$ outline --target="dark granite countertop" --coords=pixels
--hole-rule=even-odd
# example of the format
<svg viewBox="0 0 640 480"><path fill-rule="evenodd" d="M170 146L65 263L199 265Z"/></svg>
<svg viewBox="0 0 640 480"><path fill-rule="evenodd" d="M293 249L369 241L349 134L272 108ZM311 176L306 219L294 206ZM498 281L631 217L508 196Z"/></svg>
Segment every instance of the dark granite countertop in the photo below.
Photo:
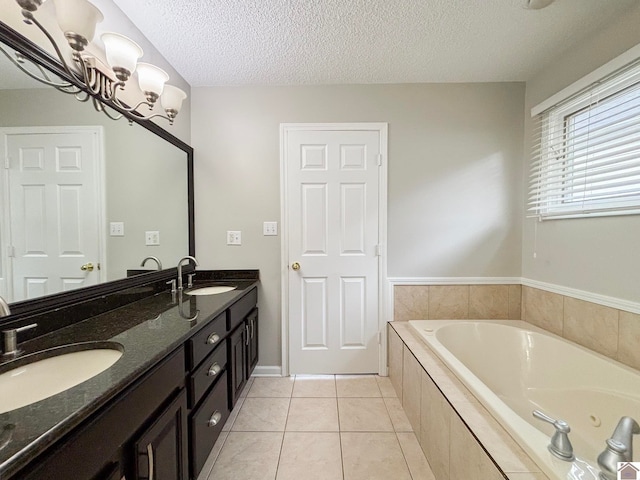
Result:
<svg viewBox="0 0 640 480"><path fill-rule="evenodd" d="M123 346L123 355L114 365L96 376L70 389L38 402L0 415L0 479L8 478L112 399L183 343L213 318L247 293L257 282L253 280L231 280L223 283L236 286L236 290L214 295L182 296L183 304L179 304L179 296L166 292L156 294L122 307L73 324L22 344L26 355L61 346L83 342L115 342ZM220 284L219 279L211 276L196 283L196 287ZM7 364L0 366L0 373L9 369ZM186 319L194 316L199 311L197 319L190 321Z"/></svg>

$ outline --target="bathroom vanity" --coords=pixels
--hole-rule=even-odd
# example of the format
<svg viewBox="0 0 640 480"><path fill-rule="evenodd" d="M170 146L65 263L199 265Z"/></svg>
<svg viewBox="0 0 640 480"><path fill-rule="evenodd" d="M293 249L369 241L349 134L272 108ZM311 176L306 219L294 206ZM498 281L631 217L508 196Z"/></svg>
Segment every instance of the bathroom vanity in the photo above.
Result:
<svg viewBox="0 0 640 480"><path fill-rule="evenodd" d="M22 344L26 355L64 345L88 342L109 342L122 346L123 356L112 366L87 381L46 399L0 415L0 479L93 479L97 480L146 479L195 479L202 468L241 390L256 364L258 357L257 271L246 271L223 283L220 272L198 272L194 288L222 283L236 287L231 291L210 295L172 294L161 281L137 288L130 294L139 295L141 290L151 292L137 301L78 321ZM127 289L113 295L127 296Z"/></svg>

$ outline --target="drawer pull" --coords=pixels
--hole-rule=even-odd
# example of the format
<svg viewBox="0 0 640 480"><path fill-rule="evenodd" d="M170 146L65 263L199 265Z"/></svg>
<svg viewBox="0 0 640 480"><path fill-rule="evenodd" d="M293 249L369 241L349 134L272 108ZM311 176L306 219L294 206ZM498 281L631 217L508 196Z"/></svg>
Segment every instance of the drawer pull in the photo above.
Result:
<svg viewBox="0 0 640 480"><path fill-rule="evenodd" d="M217 333L213 332L207 339L207 341L206 343L210 345L217 343L220 339L220 337Z"/></svg>
<svg viewBox="0 0 640 480"><path fill-rule="evenodd" d="M211 377L215 376L220 373L222 369L216 361L209 369L207 375Z"/></svg>
<svg viewBox="0 0 640 480"><path fill-rule="evenodd" d="M248 346L250 342L249 325L247 324L245 324L245 345L247 345Z"/></svg>
<svg viewBox="0 0 640 480"><path fill-rule="evenodd" d="M154 478L154 453L152 444L148 444L147 447L148 463L148 467L149 471L148 478L149 480L153 480Z"/></svg>
<svg viewBox="0 0 640 480"><path fill-rule="evenodd" d="M220 421L222 417L222 415L219 411L215 411L207 423L208 427L213 427L217 425Z"/></svg>

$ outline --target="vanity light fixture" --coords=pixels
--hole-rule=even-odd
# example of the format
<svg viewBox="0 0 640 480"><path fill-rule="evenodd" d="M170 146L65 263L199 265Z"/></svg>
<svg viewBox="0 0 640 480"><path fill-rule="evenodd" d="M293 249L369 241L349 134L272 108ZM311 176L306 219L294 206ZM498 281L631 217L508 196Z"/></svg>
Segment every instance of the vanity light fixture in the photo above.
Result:
<svg viewBox="0 0 640 480"><path fill-rule="evenodd" d="M105 47L106 64L84 50L92 42L97 24L103 20L103 14L89 0L52 0L56 10L56 19L72 51L72 57L75 68L71 68L53 37L41 23L33 15L45 0L16 0L22 11L25 23L36 26L47 38L53 47L65 72L77 82L72 83L68 82L61 83L53 81L42 67L36 65L39 75L24 66L26 58L16 52L15 59L0 46L0 50L19 68L31 77L66 93L74 94L79 101L86 101L91 98L95 109L104 113L110 118L116 120L124 116L131 120L149 120L156 117L164 118L172 124L182 105L183 100L187 97L186 93L177 87L165 84L170 77L163 70L151 64L137 62L143 55L142 49L134 42L121 34L109 32L100 35ZM129 106L117 96L130 82L135 71L139 87L145 98L134 106ZM152 113L145 116L138 108L146 104L152 111L159 98L165 114ZM115 115L104 107L108 106L120 113Z"/></svg>

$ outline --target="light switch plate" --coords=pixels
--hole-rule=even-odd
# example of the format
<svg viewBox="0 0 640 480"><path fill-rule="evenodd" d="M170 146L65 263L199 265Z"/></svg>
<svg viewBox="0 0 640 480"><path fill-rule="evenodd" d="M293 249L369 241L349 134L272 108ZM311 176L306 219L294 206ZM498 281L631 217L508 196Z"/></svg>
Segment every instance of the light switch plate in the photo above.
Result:
<svg viewBox="0 0 640 480"><path fill-rule="evenodd" d="M274 221L267 221L263 223L263 235L266 236L277 236L278 234L278 223Z"/></svg>
<svg viewBox="0 0 640 480"><path fill-rule="evenodd" d="M145 245L150 246L155 246L160 245L159 231L146 231L145 234Z"/></svg>
<svg viewBox="0 0 640 480"><path fill-rule="evenodd" d="M241 245L241 231L227 231L227 245Z"/></svg>
<svg viewBox="0 0 640 480"><path fill-rule="evenodd" d="M124 236L124 222L110 222L110 236Z"/></svg>

